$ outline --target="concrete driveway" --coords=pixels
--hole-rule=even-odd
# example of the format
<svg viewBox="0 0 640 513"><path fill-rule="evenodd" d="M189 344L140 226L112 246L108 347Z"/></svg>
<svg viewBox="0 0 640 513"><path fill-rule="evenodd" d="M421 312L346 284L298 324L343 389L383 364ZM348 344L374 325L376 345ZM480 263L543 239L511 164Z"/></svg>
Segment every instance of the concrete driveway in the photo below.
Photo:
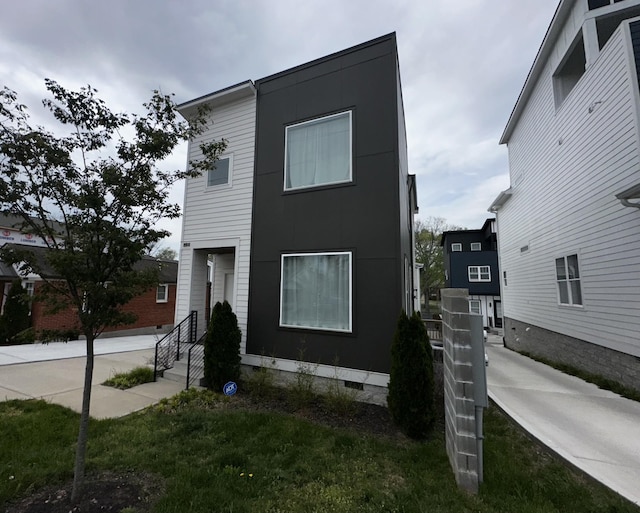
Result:
<svg viewBox="0 0 640 513"><path fill-rule="evenodd" d="M501 337L489 336L486 347L490 362L487 371L489 395L494 402L533 436L571 463L629 500L640 505L640 403L626 399L572 376L563 373L503 347Z"/></svg>

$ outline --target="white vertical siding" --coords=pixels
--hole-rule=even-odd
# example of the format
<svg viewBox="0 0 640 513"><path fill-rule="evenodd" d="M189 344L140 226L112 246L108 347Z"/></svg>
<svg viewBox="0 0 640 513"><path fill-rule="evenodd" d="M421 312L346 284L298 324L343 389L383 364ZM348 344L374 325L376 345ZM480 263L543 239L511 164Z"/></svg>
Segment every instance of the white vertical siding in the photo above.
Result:
<svg viewBox="0 0 640 513"><path fill-rule="evenodd" d="M232 155L232 168L230 172L230 185L207 187L206 175L186 181L181 255L178 282L178 293L176 311L176 321L183 319L201 300L196 294L197 284L192 282L194 262L202 260L200 256L194 259L194 254L216 253L216 249L233 247L235 256L235 287L235 310L243 337L243 348L246 340L248 302L249 268L254 162L256 97L248 97L215 107L211 114L213 124L207 132L190 144L188 160L196 160L201 157L199 143L226 138L228 145L225 155ZM213 283L214 290L224 285Z"/></svg>
<svg viewBox="0 0 640 513"><path fill-rule="evenodd" d="M513 195L498 214L501 272L506 270L508 286L503 286L504 316L631 354L640 355L640 211L623 207L614 195L640 181L637 126L638 94L632 71L628 23L623 24L607 43L597 59L556 111L553 95L552 75L573 37L569 37L576 22L573 17L565 26L566 37L561 39L534 91L508 143ZM555 258L578 253L584 307L558 306L555 270ZM526 245L530 246L528 252L519 250Z"/></svg>

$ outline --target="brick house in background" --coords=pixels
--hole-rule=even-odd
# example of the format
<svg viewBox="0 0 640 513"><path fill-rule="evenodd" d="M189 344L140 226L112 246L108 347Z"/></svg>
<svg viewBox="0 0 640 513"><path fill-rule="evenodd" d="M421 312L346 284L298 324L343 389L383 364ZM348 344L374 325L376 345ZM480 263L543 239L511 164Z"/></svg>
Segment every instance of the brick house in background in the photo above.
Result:
<svg viewBox="0 0 640 513"><path fill-rule="evenodd" d="M167 333L173 326L175 308L178 261L160 260L147 255L137 265L138 269L156 265L161 266L158 286L135 298L123 307L124 311L131 312L137 316L136 322L130 325L106 328L105 332L112 336L119 336L139 334ZM77 325L77 314L72 308L53 314L47 312L46 305L37 301L32 301L31 308L32 327L37 330L61 330L74 329ZM45 243L35 237L21 233L17 228L21 223L19 219L8 216L0 216L0 244L6 243L30 247L43 252L47 251ZM12 282L17 278L22 279L22 284L30 296L34 296L43 283L41 278L36 275L20 276L14 267L0 262L0 292L2 296L0 303L0 313L4 312L4 304Z"/></svg>

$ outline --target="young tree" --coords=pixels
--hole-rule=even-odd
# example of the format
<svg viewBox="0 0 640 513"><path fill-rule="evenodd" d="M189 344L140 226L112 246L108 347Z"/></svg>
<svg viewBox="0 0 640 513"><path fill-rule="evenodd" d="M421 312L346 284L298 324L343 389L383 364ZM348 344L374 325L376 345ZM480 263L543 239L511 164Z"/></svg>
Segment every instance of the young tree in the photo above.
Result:
<svg viewBox="0 0 640 513"><path fill-rule="evenodd" d="M415 233L416 255L416 261L424 266L421 275L421 289L425 297L426 310L428 313L428 301L432 292L437 291L444 287L445 281L443 251L440 243L442 234L446 231L452 231L462 229L456 226L447 224L445 219L437 217L430 217L424 221L417 221L414 227Z"/></svg>
<svg viewBox="0 0 640 513"><path fill-rule="evenodd" d="M186 171L164 171L158 167L180 142L191 139L207 129L205 110L188 122L180 120L172 97L154 92L143 116L112 112L90 86L71 92L48 78L45 85L52 97L42 101L60 124L55 134L42 127L30 126L26 107L18 102L16 93L6 88L0 90L0 211L22 218L22 230L44 240L48 251L40 252L24 247L6 245L0 249L0 256L7 262L19 264L21 271L38 273L46 284L44 288L50 302L56 307L71 305L77 310L79 327L86 338L86 364L83 398L74 472L72 501L79 498L83 483L94 358L94 341L105 327L133 322L133 316L123 313L120 307L157 282L157 273L136 271L134 266L149 247L169 234L156 224L162 218L179 217L179 206L169 202L169 187L178 180L197 175L212 166L227 144L224 140L201 145L203 157L199 162L191 162Z"/></svg>

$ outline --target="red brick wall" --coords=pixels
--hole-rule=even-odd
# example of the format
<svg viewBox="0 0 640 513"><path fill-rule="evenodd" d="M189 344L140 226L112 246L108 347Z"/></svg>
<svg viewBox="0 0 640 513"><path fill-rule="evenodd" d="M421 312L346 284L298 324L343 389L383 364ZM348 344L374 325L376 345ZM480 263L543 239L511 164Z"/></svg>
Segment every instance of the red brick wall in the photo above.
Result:
<svg viewBox="0 0 640 513"><path fill-rule="evenodd" d="M153 327L160 325L173 324L174 320L176 296L176 284L169 284L168 299L167 303L156 303L156 287L150 290L134 299L123 307L124 311L133 312L138 317L135 323L128 325L108 328L104 331L116 331L120 330ZM35 301L32 305L32 325L36 330L45 329L67 329L78 325L76 310L71 308L54 314L46 313L46 305ZM36 291L38 287L42 283L36 283Z"/></svg>

